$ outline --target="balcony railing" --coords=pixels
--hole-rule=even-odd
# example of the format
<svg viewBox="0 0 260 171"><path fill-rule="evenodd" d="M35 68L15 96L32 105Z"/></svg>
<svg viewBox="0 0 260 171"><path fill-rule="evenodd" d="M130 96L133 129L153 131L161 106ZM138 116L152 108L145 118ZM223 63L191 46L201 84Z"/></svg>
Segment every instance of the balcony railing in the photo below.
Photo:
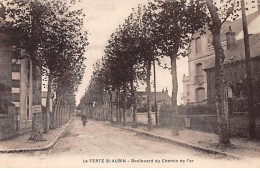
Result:
<svg viewBox="0 0 260 171"><path fill-rule="evenodd" d="M196 75L195 78L195 84L199 84L200 85L204 83L203 79L203 75Z"/></svg>

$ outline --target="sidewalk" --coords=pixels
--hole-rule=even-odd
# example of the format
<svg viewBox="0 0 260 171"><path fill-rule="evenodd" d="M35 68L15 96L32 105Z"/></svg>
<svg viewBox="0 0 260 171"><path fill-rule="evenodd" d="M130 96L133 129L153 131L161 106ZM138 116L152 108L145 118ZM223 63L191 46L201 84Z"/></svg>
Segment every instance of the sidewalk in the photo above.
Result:
<svg viewBox="0 0 260 171"><path fill-rule="evenodd" d="M43 136L47 141L43 141L37 142L27 141L30 136L30 133L24 134L9 140L1 141L0 142L0 153L10 153L25 152L38 151L42 151L50 149L55 145L57 141L63 134L68 125L70 124L71 120L64 125L58 128L53 130L49 130L48 134L42 134Z"/></svg>
<svg viewBox="0 0 260 171"><path fill-rule="evenodd" d="M135 132L139 134L156 138L161 140L166 141L173 143L191 148L202 151L215 154L219 154L225 156L237 159L250 158L260 158L260 141L252 142L254 141L246 141L246 139L232 138L231 142L235 147L228 149L223 149L220 147L218 147L218 135L213 133L208 133L194 130L186 129L180 130L178 136L172 136L171 129L165 128L154 128L149 132L147 126L139 126L136 128L132 128L129 122L125 127L120 124L111 124L108 120L104 123L111 126L117 126L121 128L126 130Z"/></svg>

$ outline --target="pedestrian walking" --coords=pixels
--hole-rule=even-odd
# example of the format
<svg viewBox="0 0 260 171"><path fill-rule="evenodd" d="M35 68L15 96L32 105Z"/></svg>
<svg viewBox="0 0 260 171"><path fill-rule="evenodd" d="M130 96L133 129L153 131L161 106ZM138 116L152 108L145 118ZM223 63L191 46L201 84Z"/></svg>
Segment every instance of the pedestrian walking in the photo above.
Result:
<svg viewBox="0 0 260 171"><path fill-rule="evenodd" d="M87 112L86 111L88 110L84 109L81 111L81 120L83 124L83 126L85 126L87 122Z"/></svg>

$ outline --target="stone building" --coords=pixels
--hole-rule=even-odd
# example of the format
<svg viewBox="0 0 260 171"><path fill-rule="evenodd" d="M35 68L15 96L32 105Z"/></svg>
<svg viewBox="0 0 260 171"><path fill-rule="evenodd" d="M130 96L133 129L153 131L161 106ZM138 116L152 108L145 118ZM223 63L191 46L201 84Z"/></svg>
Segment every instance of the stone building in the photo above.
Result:
<svg viewBox="0 0 260 171"><path fill-rule="evenodd" d="M0 115L0 139L5 139L24 132L31 129L32 109L32 67L31 62L27 59L16 60L16 58L24 53L23 50L15 50L15 48L12 44L12 42L8 36L4 34L0 33L0 84L8 88L7 90L0 90L9 95L10 95L10 102L13 104L7 108L8 112L2 112Z"/></svg>
<svg viewBox="0 0 260 171"><path fill-rule="evenodd" d="M166 90L161 92L156 92L156 100L158 104L172 105L171 104L171 98L168 94L168 91L166 87ZM136 92L137 104L138 108L148 107L147 106L147 92L145 91L138 91ZM154 106L155 97L154 96L154 92L151 92L151 105Z"/></svg>
<svg viewBox="0 0 260 171"><path fill-rule="evenodd" d="M245 97L245 90L247 85L245 81L246 75L245 62L245 58L244 41L245 40L241 39L237 41L232 41L228 49L224 52L226 57L224 63L224 75L226 96L228 98L236 97L241 98ZM249 36L250 51L251 59L251 67L252 77L254 85L254 94L256 98L260 96L260 68L260 33ZM214 72L215 61L214 61L204 69L207 75L207 92L208 90L207 98L209 103L215 103L215 70ZM235 36L235 33L231 31L233 36Z"/></svg>
<svg viewBox="0 0 260 171"><path fill-rule="evenodd" d="M197 34L194 35L194 40L191 45L191 52L189 56L189 76L183 76L183 86L184 94L182 98L183 102L188 105L184 106L184 108L192 109L191 111L199 111L198 115L189 115L187 111L183 113L190 116L190 121L191 129L198 129L203 131L218 132L216 110L210 107L215 107L215 53L211 43L212 39L211 33L206 29L206 34L201 36ZM242 21L243 20L239 19L233 22L225 22L222 27L221 34L221 40L225 55L224 68L224 73L223 78L225 82L225 112L228 124L228 128L230 136L235 137L247 137L248 133L248 110L246 98L246 87L247 89L245 62L245 56ZM249 38L251 58L251 67L254 97L254 106L256 118L256 131L258 138L260 134L260 85L260 3L258 3L258 11L254 13L247 15L247 20L249 32Z"/></svg>
<svg viewBox="0 0 260 171"><path fill-rule="evenodd" d="M208 93L209 87L208 89L207 75L204 69L208 68L212 63L215 59L215 53L214 49L212 45L212 36L210 31L206 29L205 34L201 35L197 33L193 35L194 40L191 42L190 53L188 57L189 75L187 76L183 75L183 91L182 100L184 104L206 104L208 100ZM230 48L229 46L239 40L243 38L241 35L243 33L242 28L242 20L241 18L237 20L232 22L227 20L222 26L221 35L221 42L223 47L226 52ZM259 31L260 26L255 26L260 23L260 9L258 4L258 11L251 14L247 16L247 20L249 28L251 28L251 32L257 33L257 27ZM229 31L230 27L233 30Z"/></svg>

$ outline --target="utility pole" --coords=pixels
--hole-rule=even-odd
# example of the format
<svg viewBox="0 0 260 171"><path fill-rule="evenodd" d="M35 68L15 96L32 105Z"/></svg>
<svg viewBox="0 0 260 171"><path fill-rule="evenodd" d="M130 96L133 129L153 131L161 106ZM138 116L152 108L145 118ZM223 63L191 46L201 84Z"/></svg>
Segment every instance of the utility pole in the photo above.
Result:
<svg viewBox="0 0 260 171"><path fill-rule="evenodd" d="M158 116L157 107L157 103L156 88L156 76L155 61L155 56L154 59L153 65L154 71L154 99L155 111L155 115L156 125L158 128Z"/></svg>
<svg viewBox="0 0 260 171"><path fill-rule="evenodd" d="M245 4L244 0L241 0L241 4L242 20L244 36L245 55L246 76L247 88L247 99L248 109L249 127L249 137L247 137L251 140L256 138L256 126L254 109L253 90L252 76L251 69L251 59L250 54L249 37L248 33L247 20L245 12Z"/></svg>

